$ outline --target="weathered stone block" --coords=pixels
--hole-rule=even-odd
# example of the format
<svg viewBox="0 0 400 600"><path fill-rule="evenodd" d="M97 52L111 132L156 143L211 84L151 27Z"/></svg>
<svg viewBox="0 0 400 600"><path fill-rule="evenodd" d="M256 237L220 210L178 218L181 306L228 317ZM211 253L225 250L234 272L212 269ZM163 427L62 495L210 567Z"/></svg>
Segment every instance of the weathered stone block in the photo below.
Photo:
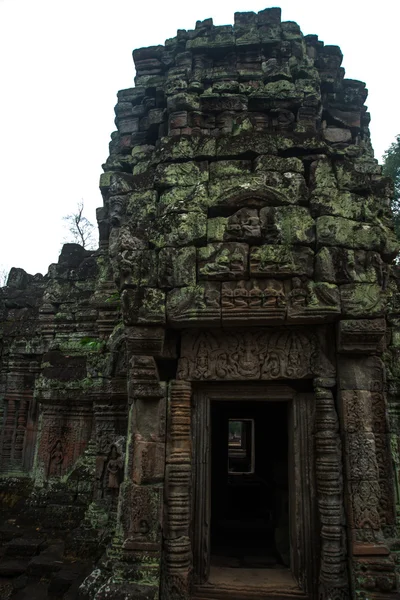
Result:
<svg viewBox="0 0 400 600"><path fill-rule="evenodd" d="M207 112L239 111L243 111L247 110L247 98L243 95L230 95L227 94L223 95L204 95L200 96L200 107L202 111Z"/></svg>
<svg viewBox="0 0 400 600"><path fill-rule="evenodd" d="M196 184L208 181L208 164L205 162L184 162L186 163L166 164L161 164L157 166L154 184L159 188L168 188L176 186L180 187L197 185Z"/></svg>
<svg viewBox="0 0 400 600"><path fill-rule="evenodd" d="M313 273L314 252L309 248L305 247L292 247L280 245L264 245L259 247L252 247L250 251L250 275L258 277L263 276L274 277L304 275L311 277Z"/></svg>
<svg viewBox="0 0 400 600"><path fill-rule="evenodd" d="M350 353L374 354L383 352L385 343L386 323L384 319L354 319L350 320L342 320L338 326L338 338L337 340L339 352Z"/></svg>
<svg viewBox="0 0 400 600"><path fill-rule="evenodd" d="M138 118L135 118L131 119L118 119L118 130L120 134L128 134L135 133L140 130L139 129L139 120Z"/></svg>
<svg viewBox="0 0 400 600"><path fill-rule="evenodd" d="M207 241L212 242L233 241L256 242L261 240L261 233L260 220L258 210L254 209L243 208L238 211L228 218L221 217L217 217L213 219L208 219L207 224Z"/></svg>
<svg viewBox="0 0 400 600"><path fill-rule="evenodd" d="M342 217L356 221L367 222L373 223L382 212L382 202L374 196L363 197L353 193L339 190L334 187L328 187L324 189L320 188L312 192L310 200L310 208L311 212L315 217L327 215Z"/></svg>
<svg viewBox="0 0 400 600"><path fill-rule="evenodd" d="M167 315L168 323L175 327L189 326L200 322L204 325L219 325L221 317L221 284L217 282L204 282L203 284L199 284L172 290L167 296Z"/></svg>
<svg viewBox="0 0 400 600"><path fill-rule="evenodd" d="M381 316L385 310L385 295L380 286L376 284L360 283L348 284L340 286L341 303L343 315L349 317L368 317Z"/></svg>
<svg viewBox="0 0 400 600"><path fill-rule="evenodd" d="M290 173L288 172L304 174L304 166L302 161L298 158L291 157L289 158L283 158L275 156L268 155L264 155L256 158L254 162L254 170L263 172L264 171L273 171L281 173Z"/></svg>
<svg viewBox="0 0 400 600"><path fill-rule="evenodd" d="M166 418L166 414L165 397L160 398L136 398L133 408L134 414L135 429L140 435L141 439L150 442L163 442L165 438Z"/></svg>
<svg viewBox="0 0 400 600"><path fill-rule="evenodd" d="M270 136L265 136L264 134L251 132L244 132L237 136L229 136L218 138L216 146L217 156L222 157L238 156L245 155L249 152L253 152L259 154L270 154L275 155L278 153L277 142L277 138Z"/></svg>
<svg viewBox="0 0 400 600"><path fill-rule="evenodd" d="M140 227L153 221L156 217L157 192L151 190L147 190L142 192L136 192L129 194L126 198L127 205L126 206L126 214L129 218L130 223L134 226Z"/></svg>
<svg viewBox="0 0 400 600"><path fill-rule="evenodd" d="M329 108L328 111L329 115L336 121L346 127L359 129L361 125L361 115L360 111L344 111L339 109L333 108Z"/></svg>
<svg viewBox="0 0 400 600"><path fill-rule="evenodd" d="M382 232L381 228L365 223L361 223L340 217L323 216L316 219L316 227L317 243L318 247L327 246L341 246L349 248L359 248L367 250L374 250L379 251L382 247Z"/></svg>
<svg viewBox="0 0 400 600"><path fill-rule="evenodd" d="M144 326L134 327L130 326L126 330L127 350L133 355L158 356L162 354L165 335L165 329L162 327L152 327Z"/></svg>
<svg viewBox="0 0 400 600"><path fill-rule="evenodd" d="M159 215L163 216L168 213L195 212L206 212L209 201L207 188L205 184L198 184L194 186L173 188L165 191L160 195L160 199L158 207Z"/></svg>
<svg viewBox="0 0 400 600"><path fill-rule="evenodd" d="M341 311L339 290L336 285L331 284L324 282L316 282L308 280L304 277L295 277L292 281L292 287L287 296L288 300L288 308L287 317L289 322L296 322L300 323L313 322L327 322L332 320L339 315Z"/></svg>
<svg viewBox="0 0 400 600"><path fill-rule="evenodd" d="M192 247L178 249L174 248L167 248L161 249L159 253L158 270L158 282L160 287L165 288L170 288L195 285L196 281L196 249Z"/></svg>
<svg viewBox="0 0 400 600"><path fill-rule="evenodd" d="M164 480L165 458L165 443L142 441L141 436L137 435L134 440L133 466L132 473L132 479L135 484L142 485L160 483Z"/></svg>
<svg viewBox="0 0 400 600"><path fill-rule="evenodd" d="M286 207L265 207L260 210L260 217L262 237L264 242L282 244L286 246L291 245L313 245L315 238L315 224L307 208L296 206Z"/></svg>
<svg viewBox="0 0 400 600"><path fill-rule="evenodd" d="M125 325L146 324L154 324L165 323L165 293L154 288L147 288L141 287L137 289L125 289L121 294L121 301L123 317Z"/></svg>
<svg viewBox="0 0 400 600"><path fill-rule="evenodd" d="M350 143L352 139L352 135L350 130L342 128L334 127L329 127L323 130L323 136L325 140L331 143Z"/></svg>
<svg viewBox="0 0 400 600"><path fill-rule="evenodd" d="M386 286L388 271L387 267L382 260L379 253L370 251L360 250L352 250L347 248L329 247L323 247L317 252L315 262L315 269L316 279L341 284L353 282L362 283L378 283L382 288Z"/></svg>
<svg viewBox="0 0 400 600"><path fill-rule="evenodd" d="M198 249L198 275L199 279L219 280L228 279L242 279L248 277L248 245L240 243L218 243L214 244L208 244L206 247Z"/></svg>
<svg viewBox="0 0 400 600"><path fill-rule="evenodd" d="M179 136L178 138L162 138L160 148L160 157L162 161L187 160L203 160L206 158L213 158L216 154L216 138L211 138Z"/></svg>
<svg viewBox="0 0 400 600"><path fill-rule="evenodd" d="M205 242L206 238L207 217L205 213L199 212L170 212L165 214L158 219L148 240L157 247L174 246L199 245Z"/></svg>
<svg viewBox="0 0 400 600"><path fill-rule="evenodd" d="M238 176L242 176L251 171L252 164L250 160L231 160L227 161L218 161L211 163L209 168L210 176L210 181L222 179L228 179L232 177Z"/></svg>
<svg viewBox="0 0 400 600"><path fill-rule="evenodd" d="M377 357L368 357L363 356L357 357L338 356L339 388L342 390L367 390L373 392L379 392L383 390L384 382L384 366L382 360Z"/></svg>

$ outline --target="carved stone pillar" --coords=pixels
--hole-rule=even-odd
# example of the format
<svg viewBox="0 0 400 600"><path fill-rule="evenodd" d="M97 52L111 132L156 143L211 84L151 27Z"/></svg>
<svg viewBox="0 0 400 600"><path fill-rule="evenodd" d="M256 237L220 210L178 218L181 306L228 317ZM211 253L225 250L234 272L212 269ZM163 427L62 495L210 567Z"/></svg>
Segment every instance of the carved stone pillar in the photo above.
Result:
<svg viewBox="0 0 400 600"><path fill-rule="evenodd" d="M164 482L165 454L165 424L166 402L165 385L159 381L157 367L153 356L133 356L129 347L130 356L128 372L128 391L129 411L124 482L121 484L117 521L117 530L113 545L109 552L113 564L112 575L109 583L119 586L128 582L135 594L134 598L147 598L150 591L155 598L159 590L162 536L162 509Z"/></svg>
<svg viewBox="0 0 400 600"><path fill-rule="evenodd" d="M349 536L349 567L352 578L352 587L357 598L382 598L382 594L396 590L395 560L389 549L387 538L392 537L395 524L394 485L386 409L384 365L378 356L365 356L379 353L383 350L382 335L382 320L351 320L340 325L338 340L338 349L341 354L338 361L339 392L346 474L347 515Z"/></svg>
<svg viewBox="0 0 400 600"><path fill-rule="evenodd" d="M342 464L342 457L338 419L331 387L335 385L335 379L316 378L314 382L316 400L315 433L316 467L317 498L321 527L321 559L319 581L319 599L349 598L349 590L347 574L346 559Z"/></svg>
<svg viewBox="0 0 400 600"><path fill-rule="evenodd" d="M192 456L191 431L191 386L189 382L183 381L171 381L169 395L168 437L166 458L165 511L165 544L163 586L163 598L171 600L183 600L189 597L189 592L192 568L192 557L190 535L191 480L192 476L191 460Z"/></svg>

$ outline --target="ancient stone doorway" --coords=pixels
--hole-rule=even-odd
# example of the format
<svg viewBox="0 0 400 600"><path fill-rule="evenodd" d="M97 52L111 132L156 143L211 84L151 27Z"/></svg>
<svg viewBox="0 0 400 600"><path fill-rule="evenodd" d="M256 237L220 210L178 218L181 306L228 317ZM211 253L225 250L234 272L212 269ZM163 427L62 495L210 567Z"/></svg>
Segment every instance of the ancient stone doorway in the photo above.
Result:
<svg viewBox="0 0 400 600"><path fill-rule="evenodd" d="M283 569L288 568L290 563L288 473L288 419L287 402L249 401L211 402L211 525L210 535L211 551L211 564L218 567Z"/></svg>
<svg viewBox="0 0 400 600"><path fill-rule="evenodd" d="M313 393L299 393L294 386L235 382L197 386L194 393L193 428L193 553L195 580L195 593L210 590L223 594L251 588L255 595L267 597L278 589L283 597L312 596L314 589L318 536L314 522L314 472L312 446L314 399Z"/></svg>

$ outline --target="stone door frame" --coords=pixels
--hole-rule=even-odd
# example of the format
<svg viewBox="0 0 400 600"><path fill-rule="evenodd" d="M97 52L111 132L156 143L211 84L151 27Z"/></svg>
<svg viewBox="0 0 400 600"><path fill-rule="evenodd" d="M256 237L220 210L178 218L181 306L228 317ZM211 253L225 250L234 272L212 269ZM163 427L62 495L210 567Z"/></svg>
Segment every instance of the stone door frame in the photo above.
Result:
<svg viewBox="0 0 400 600"><path fill-rule="evenodd" d="M299 584L299 592L303 592L306 597L316 597L316 582L318 569L319 545L318 527L315 521L317 512L315 504L316 494L313 429L314 425L315 397L313 393L299 393L287 384L273 384L243 381L193 384L192 409L193 460L192 465L192 541L194 576L194 584L198 586L207 582L209 576L210 556L211 483L210 478L211 463L210 456L211 432L210 407L212 401L241 401L245 395L246 401L288 401L289 409L288 427L289 439L289 500L290 522L291 569Z"/></svg>

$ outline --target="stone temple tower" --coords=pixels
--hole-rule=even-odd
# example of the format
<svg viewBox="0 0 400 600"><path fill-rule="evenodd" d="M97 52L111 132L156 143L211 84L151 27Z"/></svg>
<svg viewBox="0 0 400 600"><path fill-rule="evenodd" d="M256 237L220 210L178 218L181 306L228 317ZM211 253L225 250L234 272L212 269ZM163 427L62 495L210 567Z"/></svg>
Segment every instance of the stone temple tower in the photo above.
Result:
<svg viewBox="0 0 400 600"><path fill-rule="evenodd" d="M69 244L45 277L31 276L15 268L2 292L3 328L1 396L0 488L8 522L38 523L47 544L61 530L67 539L63 557L74 555L79 565L90 556L95 564L73 596L85 600L133 599L154 600L224 599L395 600L400 595L400 370L398 365L400 309L397 270L391 265L398 251L391 215L392 184L383 176L371 149L365 83L345 78L340 47L323 44L316 35L304 36L296 22L281 22L280 8L235 14L234 26L214 26L210 18L160 45L133 51L136 87L118 92L115 127L100 183L104 204L98 211L100 246L94 254ZM12 538L6 545L6 556L18 545ZM9 502L10 488L17 502Z"/></svg>

